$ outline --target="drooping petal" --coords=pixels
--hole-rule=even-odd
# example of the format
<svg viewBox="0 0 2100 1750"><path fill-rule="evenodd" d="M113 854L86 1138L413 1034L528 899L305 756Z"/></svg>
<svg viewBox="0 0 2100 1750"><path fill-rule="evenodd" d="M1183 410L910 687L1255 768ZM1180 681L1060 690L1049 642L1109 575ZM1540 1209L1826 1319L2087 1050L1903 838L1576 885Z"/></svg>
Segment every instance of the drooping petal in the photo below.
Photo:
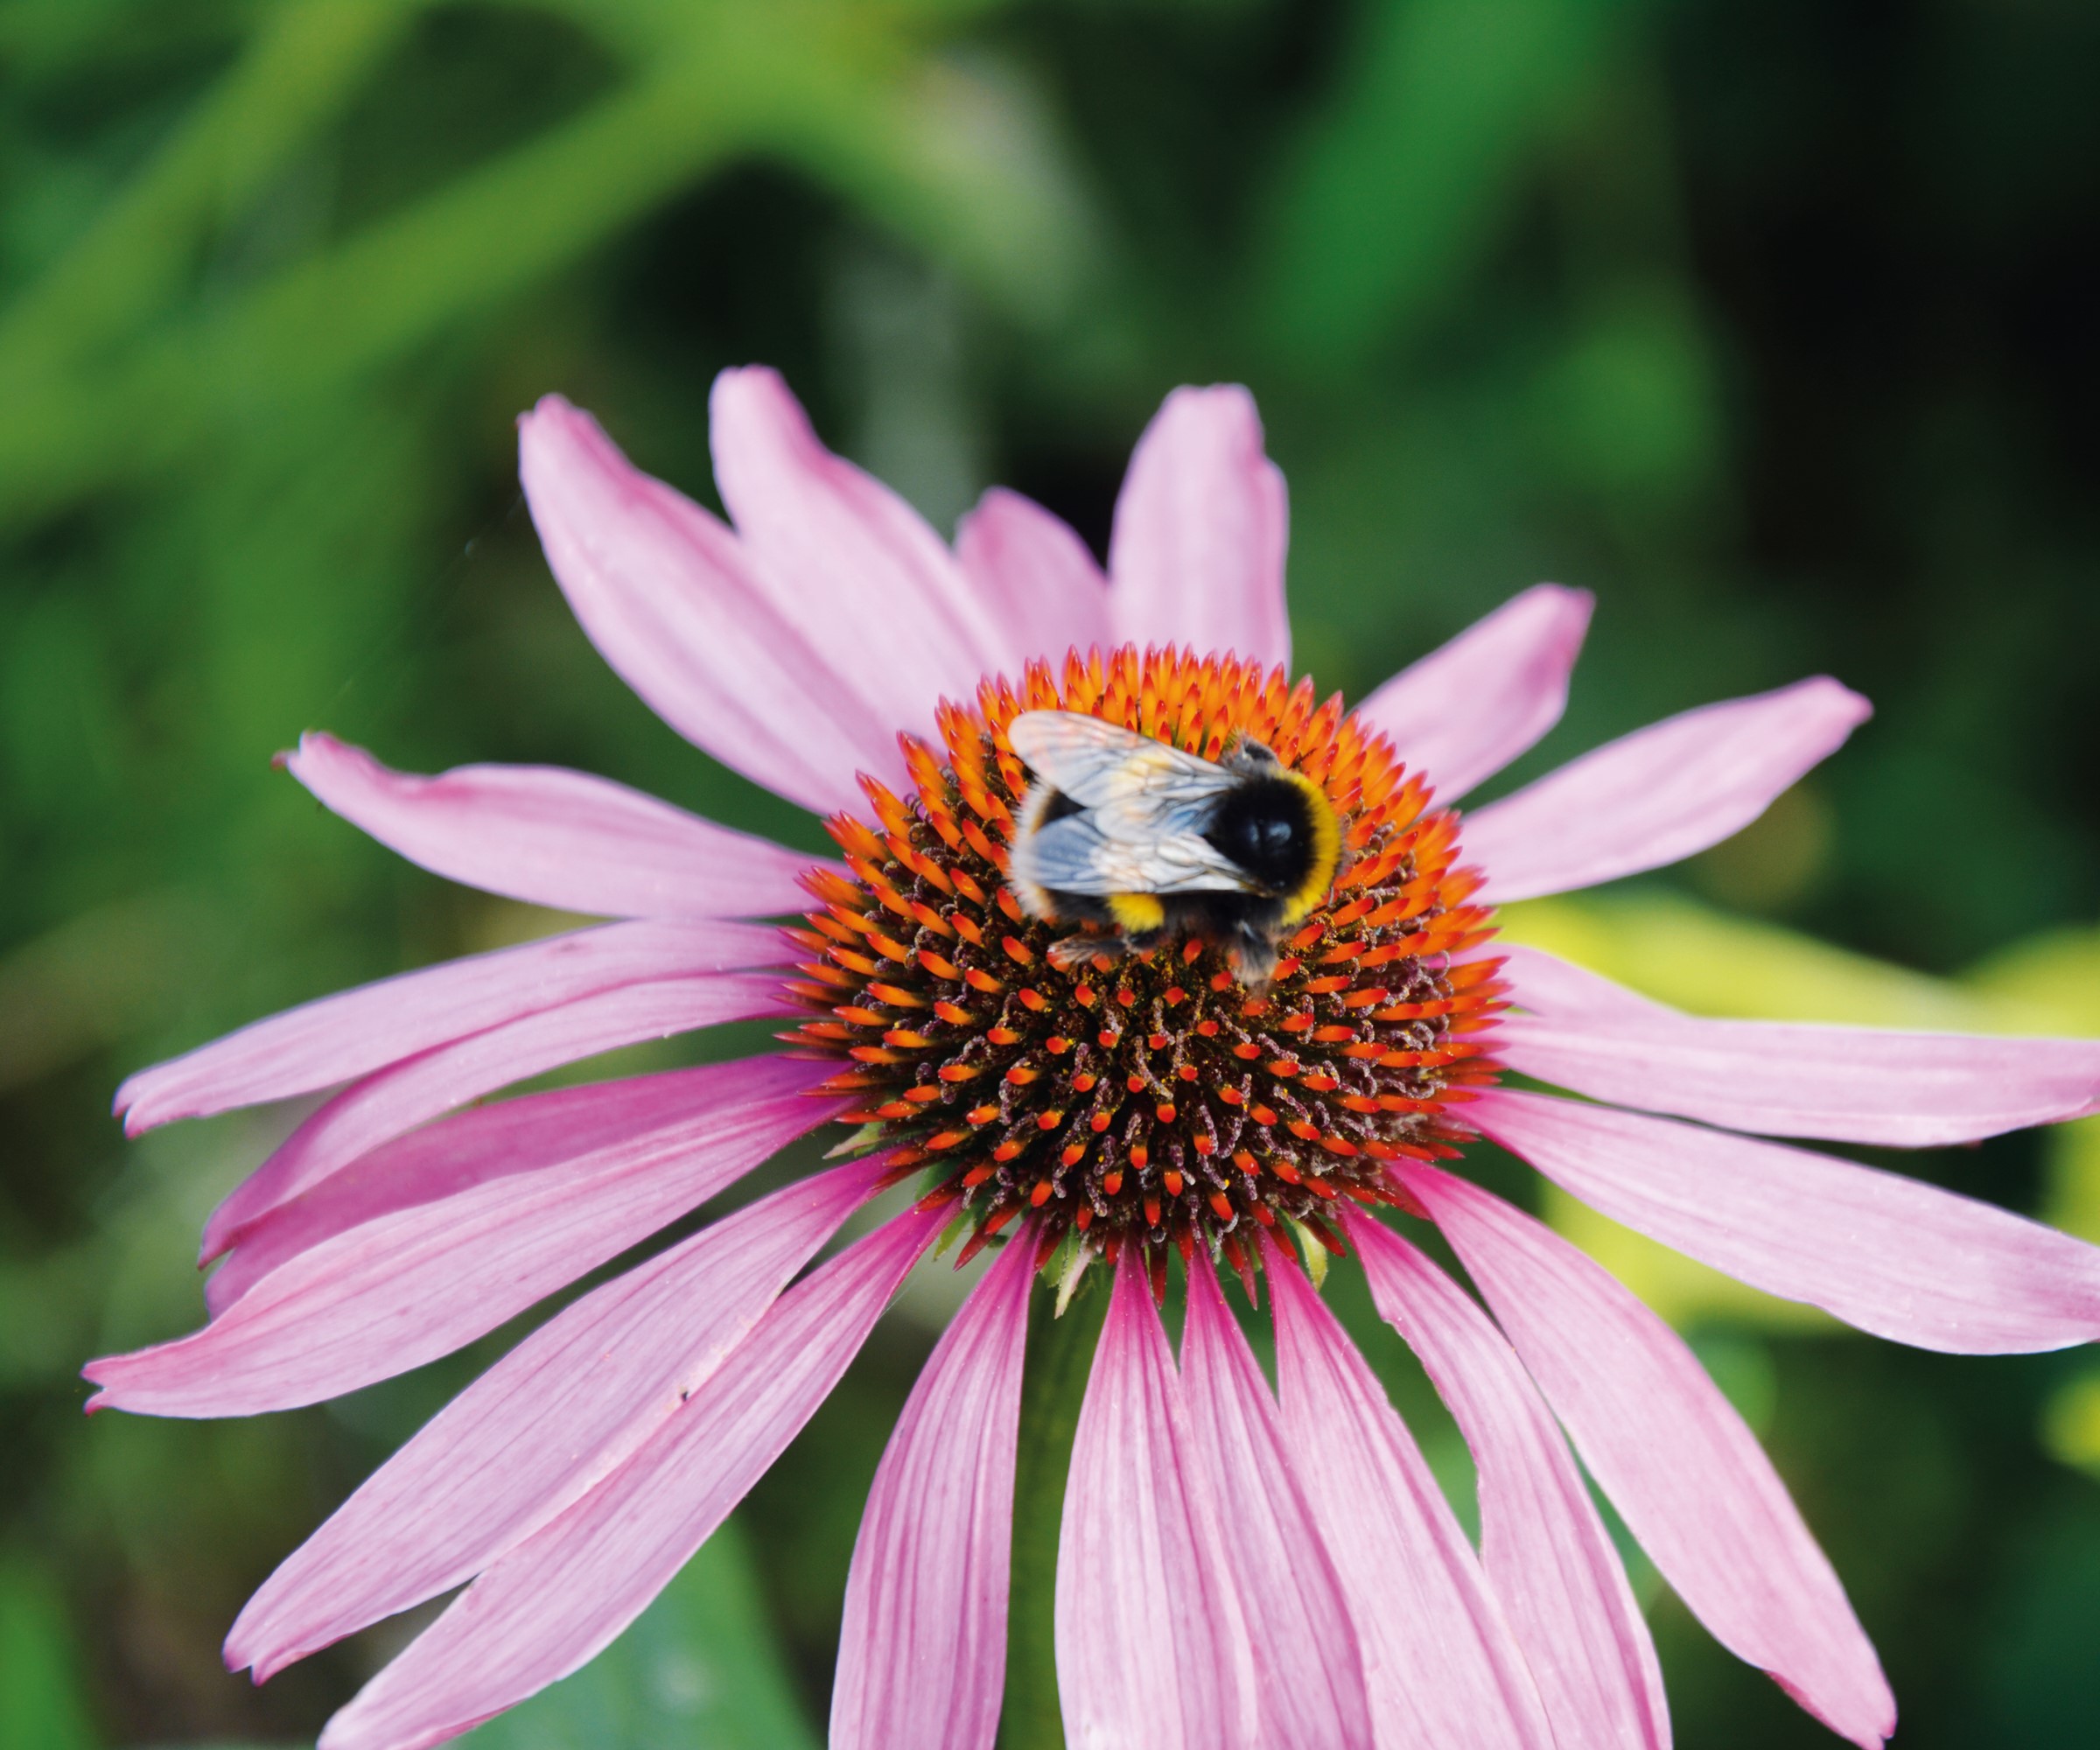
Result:
<svg viewBox="0 0 2100 1750"><path fill-rule="evenodd" d="M1565 707L1571 671L1580 649L1594 602L1590 592L1548 584L1527 590L1382 685L1358 706L1359 716L1390 737L1409 769L1427 775L1440 802L1454 802L1528 750L1558 723Z"/></svg>
<svg viewBox="0 0 2100 1750"><path fill-rule="evenodd" d="M476 1184L513 1173L533 1172L705 1120L724 1103L724 1070L711 1067L599 1082L516 1097L462 1112L368 1152L349 1167L262 1214L242 1230L241 1242L206 1285L207 1306L220 1311L283 1263L325 1240L392 1212L438 1201ZM234 1272L234 1284L214 1294L215 1284Z"/></svg>
<svg viewBox="0 0 2100 1750"><path fill-rule="evenodd" d="M396 1206L299 1250L199 1332L156 1348L94 1362L83 1371L103 1389L89 1405L186 1418L248 1414L314 1403L421 1364L476 1338L685 1213L839 1109L842 1102L806 1097L827 1066L782 1058L711 1067L719 1097L710 1111L612 1142L582 1156L535 1158L531 1136L510 1156L491 1158L479 1126L473 1145L444 1159L447 1125L416 1134L318 1187L314 1196L356 1195L368 1174L388 1180ZM409 1158L425 1168L428 1183L401 1170ZM420 1200L402 1205L401 1189ZM452 1173L426 1172L441 1161Z"/></svg>
<svg viewBox="0 0 2100 1750"><path fill-rule="evenodd" d="M1536 1689L1462 1531L1412 1438L1355 1348L1290 1261L1271 1247L1264 1278L1270 1285L1284 1435L1296 1471L1344 1586L1361 1640L1378 1743L1446 1750L1549 1746L1554 1742Z"/></svg>
<svg viewBox="0 0 2100 1750"><path fill-rule="evenodd" d="M1230 1316L1209 1267L1192 1263L1180 1367L1194 1455L1205 1493L1217 1502L1220 1522L1231 1530L1223 1544L1226 1569L1248 1620L1261 1713L1258 1744L1310 1750L1372 1743L1362 1654L1340 1583L1286 1455L1269 1387L1245 1339Z"/></svg>
<svg viewBox="0 0 2100 1750"><path fill-rule="evenodd" d="M558 396L548 396L521 420L521 474L528 502L550 568L587 635L610 665L662 718L697 746L780 794L821 812L858 805L857 769L892 779L903 770L893 732L861 686L858 668L836 669L819 659L798 618L771 599L732 533L689 499L633 467L593 420Z"/></svg>
<svg viewBox="0 0 2100 1750"><path fill-rule="evenodd" d="M1590 1471L1678 1595L1726 1648L1771 1673L1796 1700L1862 1750L1879 1750L1894 1726L1895 1705L1874 1653L1835 1575L1754 1438L1681 1339L1600 1267L1537 1222L1461 1179L1405 1162L1400 1172L1449 1239Z"/></svg>
<svg viewBox="0 0 2100 1750"><path fill-rule="evenodd" d="M1117 638L1144 646L1194 646L1199 653L1231 651L1264 663L1288 663L1290 643L1284 578L1288 498L1283 477L1264 453L1262 428L1251 396L1238 385L1176 388L1168 396L1136 447L1116 508L1110 554L1110 601Z"/></svg>
<svg viewBox="0 0 2100 1750"><path fill-rule="evenodd" d="M1068 651L1112 643L1107 584L1085 543L1063 521L1021 494L997 487L989 490L957 526L956 556L970 584L993 602L1010 627L1014 653L1019 659L1040 658L1054 662Z"/></svg>
<svg viewBox="0 0 2100 1750"><path fill-rule="evenodd" d="M168 1122L300 1095L361 1076L390 1063L506 1021L631 983L778 964L786 954L778 931L760 926L711 920L640 920L600 926L444 962L342 991L261 1020L183 1055L136 1074L120 1088L115 1103L130 1136Z"/></svg>
<svg viewBox="0 0 2100 1750"><path fill-rule="evenodd" d="M373 1474L266 1582L242 1612L226 1642L228 1668L254 1667L257 1682L332 1642L461 1584L531 1535L618 1467L718 1369L802 1265L875 1187L886 1162L877 1157L799 1182L733 1214L586 1296L536 1331L458 1396Z"/></svg>
<svg viewBox="0 0 2100 1750"><path fill-rule="evenodd" d="M1579 758L1516 793L1467 816L1465 856L1487 872L1484 897L1497 904L1581 888L1676 862L1731 836L1760 815L1774 799L1838 747L1872 710L1866 701L1829 677L1817 677L1767 694L1701 707L1643 728Z"/></svg>
<svg viewBox="0 0 2100 1750"><path fill-rule="evenodd" d="M710 439L717 482L752 575L783 616L791 617L829 668L850 673L881 718L899 730L929 731L940 697L969 698L981 676L1014 665L995 599L969 588L951 553L913 508L882 483L825 448L778 373L761 366L721 372L710 396Z"/></svg>
<svg viewBox="0 0 2100 1750"><path fill-rule="evenodd" d="M1077 1750L1144 1746L1146 1750L1218 1750L1258 1744L1256 1681L1241 1604L1223 1567L1214 1508L1194 1460L1172 1358L1132 1247L1125 1248L1079 1419L1067 1484L1055 1585L1055 1646L1065 1740Z"/></svg>
<svg viewBox="0 0 2100 1750"><path fill-rule="evenodd" d="M720 1523L814 1413L861 1347L877 1317L949 1212L937 1209L896 1217L785 1294L730 1356L619 1470L489 1568L327 1725L321 1750L402 1750L436 1744L511 1706L585 1663L629 1625Z"/></svg>
<svg viewBox="0 0 2100 1750"><path fill-rule="evenodd" d="M1458 1421L1477 1464L1483 1567L1536 1683L1559 1743L1600 1750L1666 1750L1671 1740L1665 1697L1654 1646L1614 1547L1558 1428L1507 1342L1467 1296L1418 1250L1376 1222L1360 1217L1348 1226L1381 1314L1408 1340Z"/></svg>
<svg viewBox="0 0 2100 1750"><path fill-rule="evenodd" d="M864 1512L847 1585L829 1735L832 1750L887 1750L908 1745L928 1750L990 1750L997 1732L1004 1679L1013 1490L1029 1294L1034 1274L1034 1236L1026 1232L1012 1241L956 1317L924 1369L892 1432Z"/></svg>
<svg viewBox="0 0 2100 1750"><path fill-rule="evenodd" d="M244 1229L372 1150L416 1126L505 1086L625 1045L736 1020L781 1013L785 1005L778 976L768 974L645 982L621 986L501 1024L387 1067L361 1080L323 1105L220 1203L206 1223L200 1262L207 1262L242 1238ZM282 1255L283 1234L275 1245L242 1243L242 1257L215 1275L206 1287L207 1306L216 1313Z"/></svg>
<svg viewBox="0 0 2100 1750"><path fill-rule="evenodd" d="M609 780L558 767L490 765L461 766L431 777L398 772L329 735L308 732L285 762L294 776L331 809L417 864L449 878L529 903L601 916L757 917L796 912L807 903L796 878L815 859L748 834L733 830Z"/></svg>
<svg viewBox="0 0 2100 1750"><path fill-rule="evenodd" d="M2100 1040L1908 1032L1859 1027L1694 1018L1642 998L1592 973L1533 948L1496 945L1516 1001L1533 1012L1506 1017L1497 1037L1496 1054L1517 1070L1596 1099L1766 1134L1915 1147L1958 1143L2100 1110Z"/></svg>
<svg viewBox="0 0 2100 1750"><path fill-rule="evenodd" d="M1998 1208L1908 1178L1801 1150L1665 1119L1516 1091L1494 1088L1465 1110L1480 1129L1603 1214L1769 1293L1816 1305L1872 1334L1923 1348L1967 1354L2042 1351L2100 1339L2100 1248Z"/></svg>

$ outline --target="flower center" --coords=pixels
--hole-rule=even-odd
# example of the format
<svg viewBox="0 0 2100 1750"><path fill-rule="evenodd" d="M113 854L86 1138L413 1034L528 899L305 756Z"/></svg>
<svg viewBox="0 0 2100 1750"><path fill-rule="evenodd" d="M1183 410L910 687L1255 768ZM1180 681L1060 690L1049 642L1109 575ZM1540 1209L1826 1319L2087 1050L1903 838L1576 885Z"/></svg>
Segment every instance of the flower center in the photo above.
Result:
<svg viewBox="0 0 2100 1750"><path fill-rule="evenodd" d="M804 881L820 906L792 935L814 956L790 990L818 1014L788 1039L851 1060L822 1090L858 1096L847 1122L872 1126L901 1169L935 1174L929 1199L956 1201L972 1228L969 1250L1032 1211L1049 1242L1074 1230L1110 1255L1134 1242L1160 1267L1167 1247L1203 1247L1247 1270L1246 1222L1300 1222L1340 1250L1321 1209L1337 1198L1399 1202L1382 1163L1455 1153L1448 1110L1497 1074L1488 1047L1502 991L1497 960L1455 960L1494 934L1490 908L1468 902L1480 878L1456 866L1459 816L1430 808L1427 782L1404 769L1388 742L1311 687L1239 660L1124 648L1030 665L1018 690L1002 677L982 683L975 710L942 704L940 746L903 738L915 792L907 801L863 778L875 824L841 814L827 823L852 873L816 870ZM1004 881L1006 854L1028 779L1006 736L1012 718L1029 709L1084 712L1213 760L1238 737L1258 741L1324 791L1340 824L1344 856L1329 892L1285 942L1269 990L1251 995L1221 944L1194 937L1118 958L1105 950L1060 970L1049 953L1074 927L1029 918Z"/></svg>

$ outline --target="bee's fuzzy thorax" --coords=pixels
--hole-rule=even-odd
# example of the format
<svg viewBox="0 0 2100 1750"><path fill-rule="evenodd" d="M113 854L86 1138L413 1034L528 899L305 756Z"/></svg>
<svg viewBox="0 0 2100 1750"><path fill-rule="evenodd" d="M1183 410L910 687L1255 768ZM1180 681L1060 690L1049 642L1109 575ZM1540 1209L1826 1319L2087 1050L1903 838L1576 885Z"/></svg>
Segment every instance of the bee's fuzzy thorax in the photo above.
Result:
<svg viewBox="0 0 2100 1750"><path fill-rule="evenodd" d="M815 869L804 880L819 906L792 934L808 956L792 991L816 1012L792 1040L849 1060L823 1088L856 1096L850 1123L873 1126L900 1169L930 1174L928 1200L955 1203L970 1228L969 1252L1032 1211L1044 1242L1065 1236L1108 1255L1135 1242L1159 1269L1170 1248L1196 1245L1250 1270L1243 1224L1298 1221L1340 1245L1322 1212L1333 1200L1396 1201L1383 1162L1453 1153L1455 1110L1498 1072L1488 1049L1503 990L1498 961L1466 956L1493 935L1491 912L1470 900L1479 878L1457 865L1458 816L1430 808L1427 785L1340 703L1250 662L1126 648L1030 665L1021 682L985 682L974 708L942 707L942 746L906 738L912 798L864 780L874 824L843 815L828 823L851 874ZM1006 849L1032 792L1005 728L1024 710L1085 712L1214 761L1236 739L1261 741L1307 796L1316 830L1313 864L1287 900L1299 905L1267 991L1251 995L1222 944L1192 937L1141 956L1056 967L1050 950L1068 931L1048 921L1006 882Z"/></svg>

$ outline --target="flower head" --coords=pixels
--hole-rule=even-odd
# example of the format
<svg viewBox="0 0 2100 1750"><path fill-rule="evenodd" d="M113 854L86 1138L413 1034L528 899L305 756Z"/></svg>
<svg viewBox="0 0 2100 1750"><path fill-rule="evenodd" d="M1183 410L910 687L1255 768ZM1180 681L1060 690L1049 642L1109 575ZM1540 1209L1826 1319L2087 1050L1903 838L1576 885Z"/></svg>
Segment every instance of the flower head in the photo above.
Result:
<svg viewBox="0 0 2100 1750"><path fill-rule="evenodd" d="M1747 1281L1899 1340L1964 1353L2048 1348L2100 1336L2100 1252L1998 1209L1760 1135L1917 1146L2088 1114L2100 1102L2100 1046L1693 1019L1494 934L1494 906L1658 867L1732 833L1847 735L1866 707L1828 679L1695 710L1625 738L1463 819L1453 806L1556 722L1590 606L1577 592L1533 589L1350 709L1291 676L1283 595L1284 494L1242 390L1178 390L1140 443L1118 508L1107 579L1064 525L1012 494L990 494L948 549L883 487L823 450L776 377L746 370L716 388L715 469L733 528L630 468L587 417L551 399L523 423L525 486L554 571L606 659L692 741L825 817L844 860L820 865L583 774L499 766L410 778L321 735L286 761L327 805L426 867L500 893L618 920L323 998L136 1076L118 1096L130 1128L338 1088L206 1223L209 1323L173 1343L92 1364L100 1404L197 1417L311 1404L454 1350L653 1235L811 1129L849 1125L849 1159L708 1225L566 1306L480 1378L360 1487L249 1602L227 1646L256 1676L467 1581L466 1591L330 1723L332 1750L434 1745L575 1670L632 1620L808 1420L904 1278L943 1229L998 1254L928 1362L877 1474L849 1582L830 1732L834 1746L989 1746L998 1723L1023 1347L1039 1270L1112 1278L1068 1484L1057 1577L1057 1656L1068 1737L1081 1745L1662 1746L1670 1726L1649 1637L1568 1441L1691 1610L1845 1739L1879 1746L1895 1718L1872 1646L1769 1462L1682 1342L1594 1263L1465 1174L1472 1139L1494 1139L1607 1214ZM1008 731L1033 710L1081 712L1208 760L1252 740L1324 799L1341 839L1334 878L1292 924L1265 986L1204 931L1075 951L1006 878L1028 774ZM1292 1246L1359 1259L1380 1312L1416 1350L1462 1428L1479 1469L1481 1539L1467 1541L1401 1420L1298 1264ZM757 1060L472 1103L518 1081L637 1039L773 1017L788 1048ZM913 1180L909 1208L811 1270L840 1225L886 1185ZM1273 1394L1220 1291L1221 1271L1275 1320ZM1479 1290L1477 1301L1378 1212L1434 1222ZM1178 1355L1157 1311L1179 1280L1187 1305ZM1504 1086L1509 1070L1583 1100Z"/></svg>
<svg viewBox="0 0 2100 1750"><path fill-rule="evenodd" d="M1494 960L1452 961L1491 936L1476 872L1456 868L1457 822L1340 703L1240 659L1123 647L1028 666L1018 684L986 682L976 710L943 710L941 748L906 738L910 801L867 780L872 826L844 815L830 822L850 874L816 872L808 885L823 904L797 938L816 955L793 990L821 1013L797 1037L854 1063L822 1085L857 1100L850 1118L879 1125L898 1170L928 1165L941 1175L930 1197L960 1200L975 1228L970 1250L1032 1212L1041 1243L1074 1233L1113 1256L1127 1240L1148 1253L1155 1281L1164 1284L1168 1250L1200 1248L1250 1271L1250 1229L1292 1218L1341 1244L1322 1219L1338 1199L1404 1203L1385 1164L1455 1155L1446 1110L1494 1073L1484 1050L1502 988ZM1082 711L1209 759L1249 738L1318 785L1338 816L1348 859L1258 994L1249 991L1222 945L1194 935L1144 956L1081 958L1074 976L1056 969L1059 928L1028 916L1003 875L1025 780L1005 730L1022 709Z"/></svg>

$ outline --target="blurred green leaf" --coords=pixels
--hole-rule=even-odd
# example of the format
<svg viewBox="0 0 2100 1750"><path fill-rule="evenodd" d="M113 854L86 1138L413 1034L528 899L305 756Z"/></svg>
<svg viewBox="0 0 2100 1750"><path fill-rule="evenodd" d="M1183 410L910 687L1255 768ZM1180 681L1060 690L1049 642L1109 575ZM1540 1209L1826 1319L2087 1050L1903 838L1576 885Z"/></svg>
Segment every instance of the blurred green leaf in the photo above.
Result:
<svg viewBox="0 0 2100 1750"><path fill-rule="evenodd" d="M150 164L134 176L68 252L0 315L0 393L17 396L26 383L58 374L126 332L179 296L205 228L231 218L277 172L291 150L335 120L420 5L422 0L298 0L262 12L257 31L236 66L188 115Z"/></svg>
<svg viewBox="0 0 2100 1750"><path fill-rule="evenodd" d="M715 59L682 62L340 246L285 270L278 278L187 328L143 346L125 364L29 396L0 432L0 519L35 516L121 479L167 466L227 420L346 386L542 276L626 221L728 149L736 131L732 93L716 84L724 66Z"/></svg>
<svg viewBox="0 0 2100 1750"><path fill-rule="evenodd" d="M2100 1038L2100 927L2050 931L2005 949L1978 968L1968 982L1995 1002L2016 1006L2034 1032ZM2042 1214L2054 1224L2100 1244L2100 1116L2054 1128L2049 1138L2049 1186Z"/></svg>
<svg viewBox="0 0 2100 1750"><path fill-rule="evenodd" d="M344 388L542 280L737 153L774 153L836 186L1030 322L1061 318L1090 274L1095 247L1082 195L1039 106L990 63L939 62L858 9L804 0L789 7L726 4L695 10L628 88L334 248L195 318L164 323L113 363L52 377L29 370L0 432L0 524L44 515L92 492L172 464L223 424ZM73 274L164 286L170 238L196 214L235 122L200 121L200 144L179 144L130 191L52 284L18 306L15 355L38 362L67 356L71 343L147 312L143 290L82 301L67 290ZM234 93L220 101L272 145L274 118L248 116ZM316 66L337 66L305 46Z"/></svg>
<svg viewBox="0 0 2100 1750"><path fill-rule="evenodd" d="M1539 421L1558 472L1570 481L1644 508L1680 499L1714 479L1720 459L1719 401L1706 340L1684 297L1668 284L1620 290L1591 312L1540 384Z"/></svg>
<svg viewBox="0 0 2100 1750"><path fill-rule="evenodd" d="M153 892L87 912L0 958L0 1093L34 1080L175 1012L216 933L211 909L191 894Z"/></svg>
<svg viewBox="0 0 2100 1750"><path fill-rule="evenodd" d="M1998 1002L2014 1004L2046 1020L2049 1030L2100 1035L2100 928L2076 928L2046 932L2001 950L1977 969L1968 980Z"/></svg>
<svg viewBox="0 0 2100 1750"><path fill-rule="evenodd" d="M2100 1618L2100 1510L2090 1492L2083 1499L2049 1501L1996 1578L1986 1601L1983 1643L1974 1653L1978 1681L1970 1729L1956 1742L2012 1746L2069 1746L2090 1738L2100 1712L2100 1662L2092 1657L2092 1627Z"/></svg>
<svg viewBox="0 0 2100 1750"><path fill-rule="evenodd" d="M1501 919L1506 938L1558 954L1664 1001L1696 1013L1882 1026L1990 1029L1990 1007L1946 983L1823 942L1778 925L1724 914L1675 894L1652 892L1530 901L1504 908ZM2016 1010L2006 1008L2000 1029L2017 1029Z"/></svg>
<svg viewBox="0 0 2100 1750"><path fill-rule="evenodd" d="M743 1533L732 1519L716 1533L642 1615L587 1667L460 1740L480 1750L800 1750L818 1741L793 1699L786 1669L767 1628Z"/></svg>
<svg viewBox="0 0 2100 1750"><path fill-rule="evenodd" d="M32 1750L94 1750L102 1740L94 1728L65 1604L56 1587L24 1558L0 1556L0 1744Z"/></svg>
<svg viewBox="0 0 2100 1750"><path fill-rule="evenodd" d="M2085 1471L2100 1481L2100 1368L2090 1368L2058 1389L2046 1405L2041 1426L2044 1447L2057 1461Z"/></svg>
<svg viewBox="0 0 2100 1750"><path fill-rule="evenodd" d="M1258 322L1270 347L1302 368L1339 372L1393 337L1410 338L1473 267L1507 213L1522 170L1592 76L1630 0L1376 0L1362 7L1342 55L1340 87L1286 158L1257 252Z"/></svg>
<svg viewBox="0 0 2100 1750"><path fill-rule="evenodd" d="M2042 1214L2054 1225L2100 1244L2100 1117L2090 1117L2056 1128L2051 1134L2049 1147L2049 1188Z"/></svg>
<svg viewBox="0 0 2100 1750"><path fill-rule="evenodd" d="M960 274L1026 326L1046 326L1068 319L1101 271L1102 240L1076 170L1044 99L1010 63L978 54L926 58L876 80L843 58L828 65L817 56L802 62L807 77L774 118L758 119L760 141L838 189Z"/></svg>

